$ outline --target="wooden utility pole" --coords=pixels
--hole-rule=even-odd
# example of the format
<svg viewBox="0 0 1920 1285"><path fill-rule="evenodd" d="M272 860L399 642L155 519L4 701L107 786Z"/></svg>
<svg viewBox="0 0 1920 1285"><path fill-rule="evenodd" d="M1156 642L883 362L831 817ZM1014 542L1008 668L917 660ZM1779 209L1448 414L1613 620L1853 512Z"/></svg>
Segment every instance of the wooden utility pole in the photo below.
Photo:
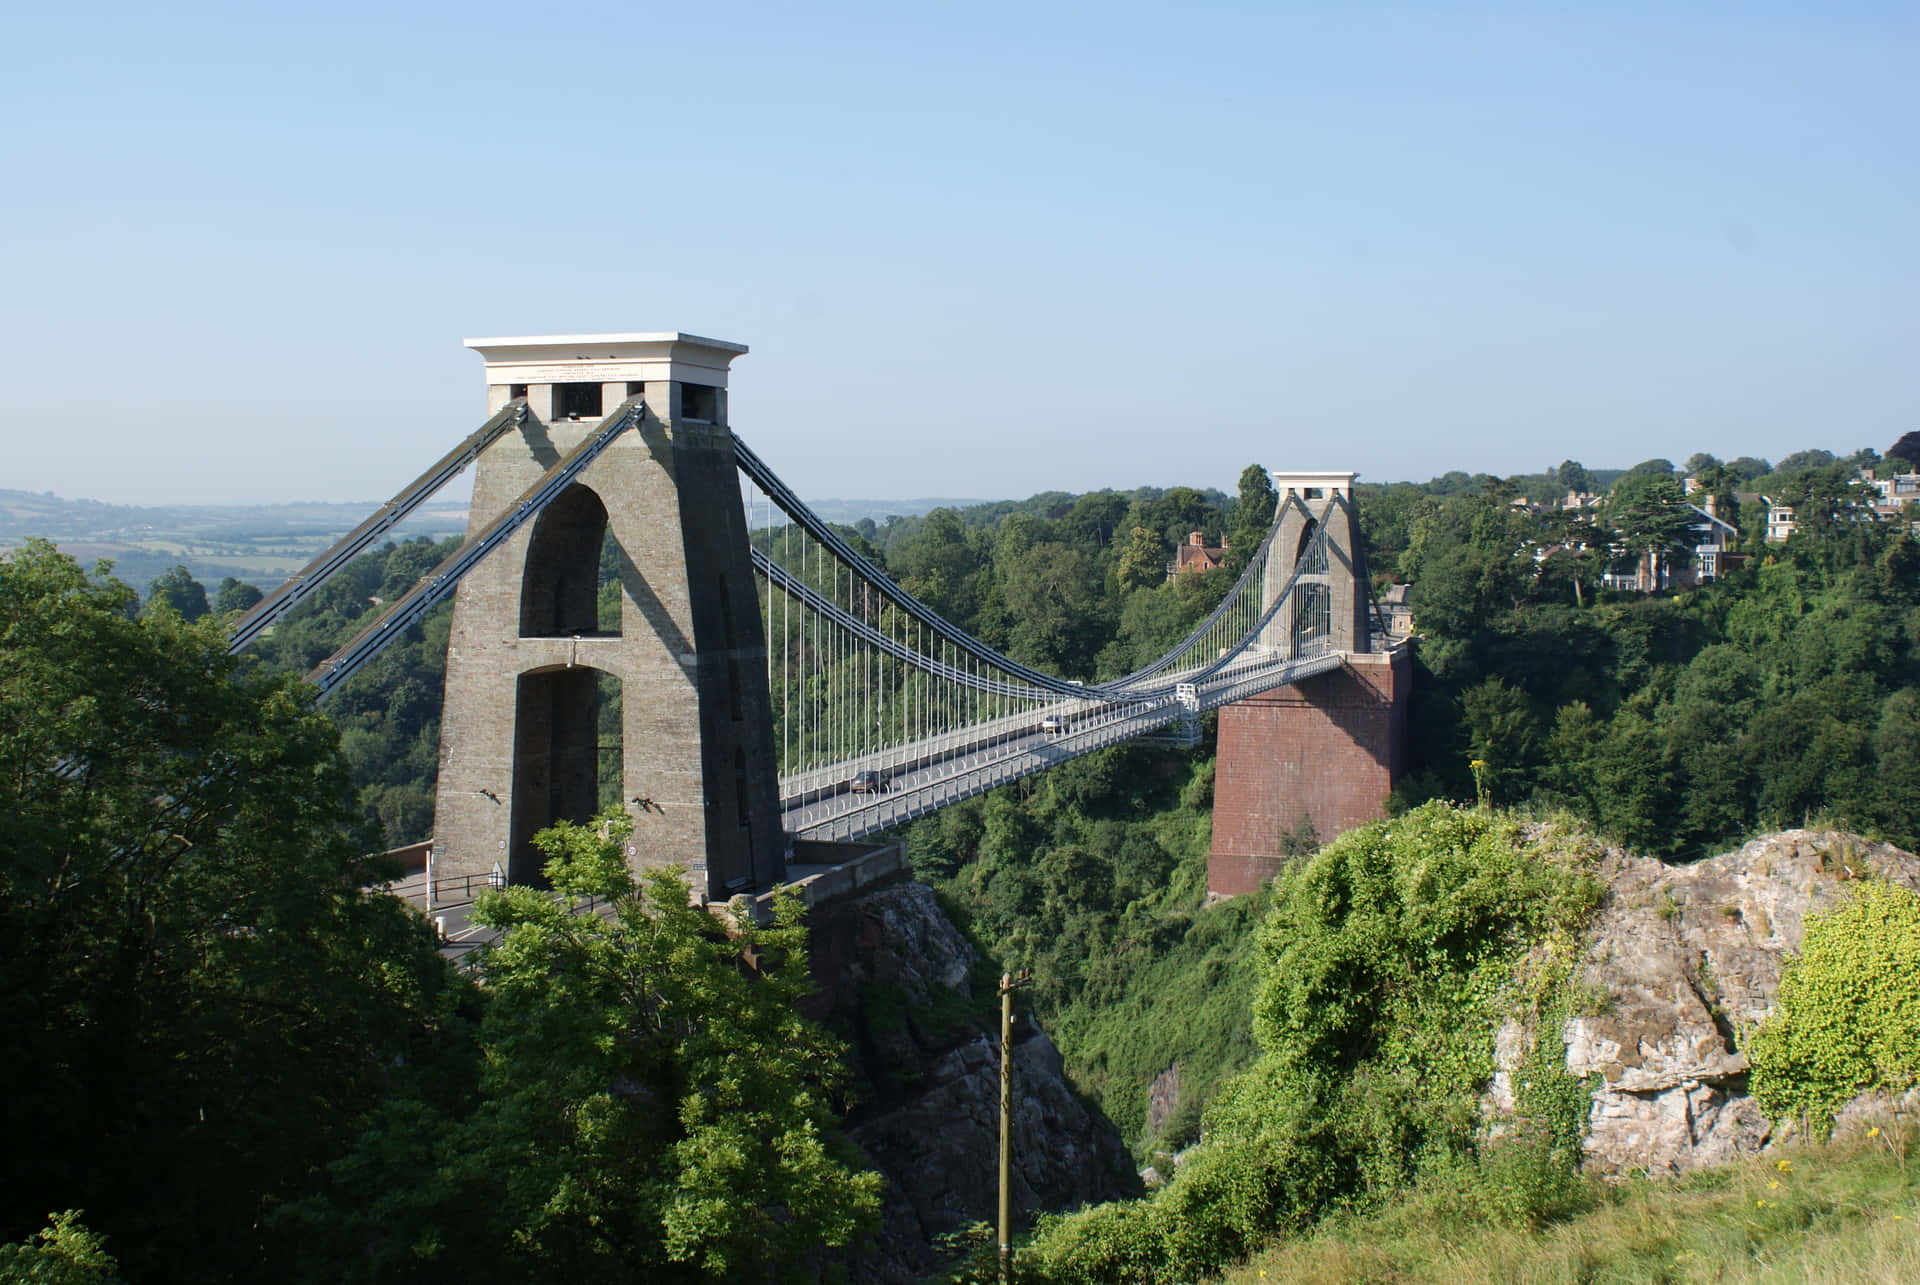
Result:
<svg viewBox="0 0 1920 1285"><path fill-rule="evenodd" d="M1003 973L1000 984L1001 1016L998 1226L998 1251L1000 1285L1012 1285L1011 1208L1012 1015L1014 991L1031 981L1031 969L1014 974Z"/></svg>

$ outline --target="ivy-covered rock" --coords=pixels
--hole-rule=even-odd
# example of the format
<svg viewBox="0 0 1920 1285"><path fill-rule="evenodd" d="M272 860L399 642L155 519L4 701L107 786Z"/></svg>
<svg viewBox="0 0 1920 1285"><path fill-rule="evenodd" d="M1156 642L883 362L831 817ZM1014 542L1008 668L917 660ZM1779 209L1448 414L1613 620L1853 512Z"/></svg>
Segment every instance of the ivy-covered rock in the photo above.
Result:
<svg viewBox="0 0 1920 1285"><path fill-rule="evenodd" d="M1680 867L1612 850L1601 865L1610 893L1587 938L1579 976L1579 1004L1564 1028L1569 1073L1596 1077L1593 1110L1585 1145L1588 1167L1599 1172L1676 1173L1726 1163L1772 1142L1780 1117L1815 1108L1830 1113L1854 1095L1836 1082L1849 1076L1864 1088L1858 1070L1837 1073L1798 1041L1825 1037L1794 1034L1768 1069L1753 1067L1755 1088L1771 1073L1779 1087L1764 1099L1749 1094L1749 1043L1783 994L1783 971L1803 944L1826 951L1810 925L1843 905L1864 880L1885 879L1920 889L1920 857L1842 833L1795 830L1756 839L1736 851ZM1890 984L1879 989L1881 1018L1904 1010L1907 1023L1920 1022L1920 1006L1899 1009ZM1879 977L1891 978L1901 946L1889 939ZM1920 963L1908 945L1905 966L1910 980Z"/></svg>
<svg viewBox="0 0 1920 1285"><path fill-rule="evenodd" d="M1773 1117L1800 1117L1822 1133L1832 1127L1837 1114L1862 1093L1901 1094L1920 1084L1920 894L1890 881L1875 880L1854 884L1840 905L1808 921L1801 955L1786 964L1774 1013L1754 1034L1751 1047L1754 1099Z"/></svg>

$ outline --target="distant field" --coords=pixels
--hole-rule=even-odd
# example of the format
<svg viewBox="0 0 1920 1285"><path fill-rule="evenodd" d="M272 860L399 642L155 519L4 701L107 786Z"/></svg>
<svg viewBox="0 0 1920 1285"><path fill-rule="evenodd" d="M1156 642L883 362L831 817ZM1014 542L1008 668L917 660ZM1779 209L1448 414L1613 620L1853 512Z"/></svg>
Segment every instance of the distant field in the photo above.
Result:
<svg viewBox="0 0 1920 1285"><path fill-rule="evenodd" d="M380 501L349 504L316 503L230 506L127 506L0 489L0 552L21 546L28 538L45 537L87 566L103 559L112 563L114 574L143 592L152 579L181 564L212 590L228 575L270 590L378 509ZM467 512L463 502L423 506L390 534L395 541L425 536L436 540L465 531Z"/></svg>
<svg viewBox="0 0 1920 1285"><path fill-rule="evenodd" d="M50 540L87 566L104 559L112 563L113 573L144 593L149 582L179 564L212 590L228 575L271 590L378 509L381 502L214 506L132 506L62 498L51 494L0 489L0 554L36 536ZM817 511L833 522L854 523L866 518L882 521L889 515L917 516L937 507L964 507L981 502L961 499L922 498L902 500L830 499L814 502ZM392 534L396 541L422 536L435 539L466 532L467 508L464 501L424 505Z"/></svg>

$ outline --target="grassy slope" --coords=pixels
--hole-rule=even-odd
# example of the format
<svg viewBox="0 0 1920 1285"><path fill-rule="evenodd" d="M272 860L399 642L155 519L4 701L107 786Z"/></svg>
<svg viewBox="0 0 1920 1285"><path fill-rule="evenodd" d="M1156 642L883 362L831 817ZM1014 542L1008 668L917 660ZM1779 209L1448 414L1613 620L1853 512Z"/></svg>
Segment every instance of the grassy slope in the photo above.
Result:
<svg viewBox="0 0 1920 1285"><path fill-rule="evenodd" d="M1223 1276L1228 1285L1286 1281L1308 1285L1362 1282L1526 1282L1532 1285L1566 1282L1920 1282L1920 1157L1900 1154L1913 1148L1911 1131L1904 1147L1885 1146L1887 1135L1857 1145L1794 1151L1680 1179L1594 1185L1588 1211L1534 1231L1465 1224L1419 1194L1374 1215L1332 1221L1309 1236L1276 1246Z"/></svg>

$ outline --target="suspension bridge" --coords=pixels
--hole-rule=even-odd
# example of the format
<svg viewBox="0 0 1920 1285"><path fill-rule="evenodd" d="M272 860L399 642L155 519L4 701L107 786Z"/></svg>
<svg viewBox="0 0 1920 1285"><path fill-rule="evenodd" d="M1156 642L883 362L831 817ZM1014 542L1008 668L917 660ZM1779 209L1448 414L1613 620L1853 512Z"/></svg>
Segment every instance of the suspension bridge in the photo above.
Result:
<svg viewBox="0 0 1920 1285"><path fill-rule="evenodd" d="M490 417L471 435L233 626L231 648L241 650L468 468L476 468L469 531L460 547L309 676L323 696L352 677L446 597L454 597L430 883L490 877L537 881L531 834L558 818L584 820L611 798L636 817L633 860L682 863L713 900L782 880L794 843L855 841L1089 752L1138 737L1197 741L1199 715L1337 673L1388 651L1367 587L1348 474L1279 474L1276 519L1229 593L1183 640L1137 671L1106 682L1075 681L1019 663L946 620L907 592L801 500L726 422L726 376L743 346L676 333L470 340L486 359ZM617 593L601 589L609 563Z"/></svg>

